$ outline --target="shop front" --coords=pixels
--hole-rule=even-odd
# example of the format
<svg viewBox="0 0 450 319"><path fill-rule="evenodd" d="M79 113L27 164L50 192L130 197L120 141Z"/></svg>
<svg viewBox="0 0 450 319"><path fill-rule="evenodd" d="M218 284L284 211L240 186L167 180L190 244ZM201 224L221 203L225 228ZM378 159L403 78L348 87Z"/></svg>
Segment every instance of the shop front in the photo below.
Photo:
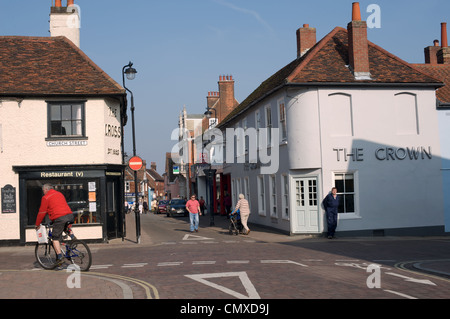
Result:
<svg viewBox="0 0 450 319"><path fill-rule="evenodd" d="M42 196L42 185L49 183L53 185L56 190L63 193L75 217L74 230L77 237L81 239L99 241L122 237L124 232L123 165L88 165L84 166L16 166L12 168L19 176L19 192L18 196L20 211L20 244L35 241L34 227Z"/></svg>

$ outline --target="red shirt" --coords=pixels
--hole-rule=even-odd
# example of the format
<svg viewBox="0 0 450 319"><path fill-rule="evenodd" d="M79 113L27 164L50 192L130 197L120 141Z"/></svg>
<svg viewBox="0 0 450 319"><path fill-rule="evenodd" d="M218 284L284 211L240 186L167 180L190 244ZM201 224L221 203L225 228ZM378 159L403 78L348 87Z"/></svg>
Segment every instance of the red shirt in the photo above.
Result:
<svg viewBox="0 0 450 319"><path fill-rule="evenodd" d="M186 202L186 207L188 210L189 211L194 214L198 213L199 211L200 204L199 203L197 200L190 200Z"/></svg>
<svg viewBox="0 0 450 319"><path fill-rule="evenodd" d="M72 212L66 201L64 195L56 190L50 189L42 198L40 207L38 215L36 219L36 226L39 226L47 213L51 221L53 221L60 217L70 214L72 214Z"/></svg>

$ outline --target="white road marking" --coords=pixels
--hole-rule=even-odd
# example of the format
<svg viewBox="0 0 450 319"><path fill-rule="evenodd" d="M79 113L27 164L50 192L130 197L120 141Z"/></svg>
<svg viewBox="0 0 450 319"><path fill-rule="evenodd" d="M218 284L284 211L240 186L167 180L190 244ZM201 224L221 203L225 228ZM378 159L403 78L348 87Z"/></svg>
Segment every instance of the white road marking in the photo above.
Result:
<svg viewBox="0 0 450 319"><path fill-rule="evenodd" d="M232 261L227 261L227 264L247 264L251 262L248 260L230 260Z"/></svg>
<svg viewBox="0 0 450 319"><path fill-rule="evenodd" d="M211 287L219 290L232 296L239 299L261 299L254 286L251 282L246 272L228 272L224 273L214 273L206 274L188 275L184 275L187 277ZM219 278L223 278L225 277L239 277L247 293L247 296L235 291L220 285L211 282L204 279Z"/></svg>
<svg viewBox="0 0 450 319"><path fill-rule="evenodd" d="M216 261L194 261L193 260L192 265L209 265L216 264Z"/></svg>
<svg viewBox="0 0 450 319"><path fill-rule="evenodd" d="M404 297L408 299L418 299L418 298L410 296L405 294L390 290L384 290L384 291L394 294Z"/></svg>
<svg viewBox="0 0 450 319"><path fill-rule="evenodd" d="M270 263L279 264L284 264L286 263L291 264L295 264L304 267L310 267L308 266L303 264L288 260L261 260L261 263L270 264Z"/></svg>
<svg viewBox="0 0 450 319"><path fill-rule="evenodd" d="M423 279L425 280L420 279L416 279L414 278L401 275L395 273L387 272L385 273L388 275L390 275L398 277L404 279L405 281L417 283L431 285L436 286L436 284L435 284L429 280Z"/></svg>
<svg viewBox="0 0 450 319"><path fill-rule="evenodd" d="M107 264L105 265L93 265L89 268L92 269L106 269L113 266L112 264Z"/></svg>
<svg viewBox="0 0 450 319"><path fill-rule="evenodd" d="M124 268L140 268L145 266L149 263L136 263L134 264L125 264L120 267Z"/></svg>
<svg viewBox="0 0 450 319"><path fill-rule="evenodd" d="M182 264L184 262L162 262L157 264L158 267L173 266L178 266Z"/></svg>
<svg viewBox="0 0 450 319"><path fill-rule="evenodd" d="M183 238L182 240L184 241L195 240L213 240L213 238L210 238L196 235L190 234L186 234Z"/></svg>

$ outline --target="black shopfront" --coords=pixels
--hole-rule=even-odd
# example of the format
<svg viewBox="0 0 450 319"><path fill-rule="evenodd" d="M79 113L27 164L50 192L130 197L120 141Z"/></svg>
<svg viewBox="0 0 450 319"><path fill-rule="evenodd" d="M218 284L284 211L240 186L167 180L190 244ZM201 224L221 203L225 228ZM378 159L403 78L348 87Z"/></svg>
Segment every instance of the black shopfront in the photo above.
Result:
<svg viewBox="0 0 450 319"><path fill-rule="evenodd" d="M83 233L87 234L91 230L97 234L92 239L98 241L105 241L109 239L124 237L124 183L123 179L124 165L90 165L86 166L13 166L14 171L19 174L20 231L20 244L27 243L26 230L34 227L42 196L42 185L49 183L53 185L56 190L64 194L68 203L71 208L75 218L74 230L77 235L76 228L83 227Z"/></svg>

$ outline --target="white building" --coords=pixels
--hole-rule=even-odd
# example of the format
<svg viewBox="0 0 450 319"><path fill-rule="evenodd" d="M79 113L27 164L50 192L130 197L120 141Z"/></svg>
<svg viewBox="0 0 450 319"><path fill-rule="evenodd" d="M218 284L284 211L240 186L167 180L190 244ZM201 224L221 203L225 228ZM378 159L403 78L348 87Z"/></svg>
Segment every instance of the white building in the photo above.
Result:
<svg viewBox="0 0 450 319"><path fill-rule="evenodd" d="M442 162L443 190L444 194L450 193L450 47L448 46L447 23L441 22L441 46L438 40L434 40L434 45L424 48L425 58L425 64L413 64L419 69L436 78L441 79L446 85L436 91L436 107L438 115L439 123L441 146ZM444 196L444 219L446 232L450 232L450 196Z"/></svg>
<svg viewBox="0 0 450 319"><path fill-rule="evenodd" d="M226 152L233 150L233 159L228 158L222 172L231 177L233 204L237 202L237 195L242 192L249 200L251 209L250 222L277 228L291 234L317 234L326 231L326 218L321 202L334 185L341 200L337 234L381 235L404 234L441 234L444 230L441 154L435 92L443 83L367 40L367 24L359 18L359 6L356 2L352 20L345 29L337 27L316 44L315 29L306 25L297 32L297 58L265 81L219 124L224 136L227 128L244 130L245 136L226 137ZM259 134L255 142L253 132L269 134Z"/></svg>
<svg viewBox="0 0 450 319"><path fill-rule="evenodd" d="M47 37L0 36L0 186L2 190L0 222L0 240L23 243L36 241L34 226L42 195L41 186L48 182L54 184L57 190L63 192L76 217L76 233L79 238L104 240L121 236L123 228L123 126L126 122L126 94L124 89L106 74L71 41L63 35L57 36L53 33ZM57 1L51 12L50 20L54 21L54 13L72 20L77 12L61 6L61 1Z"/></svg>

